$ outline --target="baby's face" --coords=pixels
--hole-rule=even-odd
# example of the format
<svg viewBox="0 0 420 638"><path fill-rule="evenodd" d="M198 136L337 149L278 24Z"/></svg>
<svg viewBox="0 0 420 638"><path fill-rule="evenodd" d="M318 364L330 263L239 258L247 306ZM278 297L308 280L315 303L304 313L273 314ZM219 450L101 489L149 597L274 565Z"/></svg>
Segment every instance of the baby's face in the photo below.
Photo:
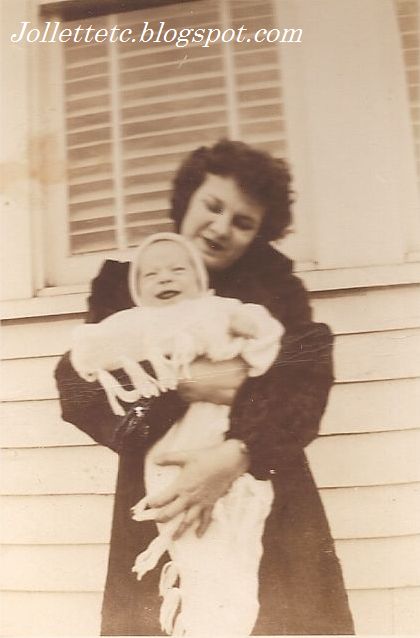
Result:
<svg viewBox="0 0 420 638"><path fill-rule="evenodd" d="M145 248L139 263L138 287L142 302L147 306L167 305L186 299L197 298L200 294L200 289L196 272L187 252L180 244L169 240L161 240Z"/></svg>

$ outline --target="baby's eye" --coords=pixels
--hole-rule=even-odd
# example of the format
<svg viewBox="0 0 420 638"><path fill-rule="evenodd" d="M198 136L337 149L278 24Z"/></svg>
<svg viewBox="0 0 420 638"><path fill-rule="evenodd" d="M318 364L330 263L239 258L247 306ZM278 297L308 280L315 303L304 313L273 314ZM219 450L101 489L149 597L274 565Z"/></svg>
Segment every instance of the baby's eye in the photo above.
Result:
<svg viewBox="0 0 420 638"><path fill-rule="evenodd" d="M146 278L150 278L151 277L156 276L157 273L153 271L149 271L151 272L145 272L143 276Z"/></svg>
<svg viewBox="0 0 420 638"><path fill-rule="evenodd" d="M175 267L172 269L174 273L175 272L185 272L185 267L182 267L178 266L180 267Z"/></svg>

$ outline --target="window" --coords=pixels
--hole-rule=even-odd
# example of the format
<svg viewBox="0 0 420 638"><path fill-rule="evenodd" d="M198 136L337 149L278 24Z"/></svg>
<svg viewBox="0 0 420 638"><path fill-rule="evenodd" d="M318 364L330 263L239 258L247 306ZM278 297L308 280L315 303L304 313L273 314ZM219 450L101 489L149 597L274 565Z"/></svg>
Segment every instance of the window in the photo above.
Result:
<svg viewBox="0 0 420 638"><path fill-rule="evenodd" d="M68 43L49 48L48 63L44 71L50 78L46 98L61 124L61 159L65 166L65 181L48 187L49 210L49 285L83 282L90 278L106 256L127 258L132 248L147 234L171 228L168 212L171 179L182 158L193 149L203 144L210 144L223 136L246 141L277 156L286 156L286 138L279 59L281 48L277 43L217 43L205 48L197 44L179 48L165 43ZM117 24L141 32L145 22L157 32L161 21L165 21L165 28L181 29L190 27L237 28L244 24L249 33L278 26L275 1L263 0L251 4L245 0L199 0L63 23L61 27L89 26L100 28Z"/></svg>

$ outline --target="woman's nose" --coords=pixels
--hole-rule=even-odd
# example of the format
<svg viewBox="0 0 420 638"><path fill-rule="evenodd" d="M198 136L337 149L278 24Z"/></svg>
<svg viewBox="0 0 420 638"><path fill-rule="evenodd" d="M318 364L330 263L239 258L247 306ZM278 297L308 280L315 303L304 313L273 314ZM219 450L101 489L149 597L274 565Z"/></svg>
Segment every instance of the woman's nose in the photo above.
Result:
<svg viewBox="0 0 420 638"><path fill-rule="evenodd" d="M228 236L230 232L231 228L231 220L230 215L226 212L218 214L213 220L212 225L213 232L215 232L218 236L222 237Z"/></svg>

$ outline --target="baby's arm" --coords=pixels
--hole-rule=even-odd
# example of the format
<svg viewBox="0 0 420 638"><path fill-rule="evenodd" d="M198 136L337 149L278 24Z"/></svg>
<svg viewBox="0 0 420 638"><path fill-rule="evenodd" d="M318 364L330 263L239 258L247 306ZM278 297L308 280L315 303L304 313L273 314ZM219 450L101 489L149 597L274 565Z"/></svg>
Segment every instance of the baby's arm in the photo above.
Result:
<svg viewBox="0 0 420 638"><path fill-rule="evenodd" d="M242 337L246 339L252 338L256 338L259 336L261 329L259 320L260 318L259 306L252 304L245 304L235 308L230 320L230 331L233 336Z"/></svg>
<svg viewBox="0 0 420 638"><path fill-rule="evenodd" d="M76 328L73 334L73 341L70 356L71 363L80 377L88 381L92 381L96 380L98 371L116 369L120 367L119 355L118 350L101 324L84 324Z"/></svg>
<svg viewBox="0 0 420 638"><path fill-rule="evenodd" d="M108 400L114 413L123 415L124 411L118 402L117 398L127 403L133 402L142 397L157 396L163 388L157 382L155 378L150 376L138 362L148 359L143 332L144 326L144 317L137 312L127 311L122 311L105 320L99 324L87 324L77 327L73 334L73 345L70 356L73 367L81 378L91 382L98 380L106 392ZM109 372L118 369L122 369L131 381L132 389L125 389ZM152 365L157 364L159 360L156 352Z"/></svg>
<svg viewBox="0 0 420 638"><path fill-rule="evenodd" d="M255 304L244 304L234 309L231 317L230 330L233 335L244 338L244 343L241 355L250 367L249 376L259 376L263 374L271 367L278 353L280 346L280 338L284 331L283 327L268 311L265 307Z"/></svg>
<svg viewBox="0 0 420 638"><path fill-rule="evenodd" d="M73 334L73 341L71 355L71 359L73 366L81 377L91 381L99 370L111 371L121 368L128 359L135 362L148 360L148 353L153 343L153 352L159 348L159 338L153 331L153 322L149 312L144 309L134 308L116 313L97 324L85 324L77 327Z"/></svg>

